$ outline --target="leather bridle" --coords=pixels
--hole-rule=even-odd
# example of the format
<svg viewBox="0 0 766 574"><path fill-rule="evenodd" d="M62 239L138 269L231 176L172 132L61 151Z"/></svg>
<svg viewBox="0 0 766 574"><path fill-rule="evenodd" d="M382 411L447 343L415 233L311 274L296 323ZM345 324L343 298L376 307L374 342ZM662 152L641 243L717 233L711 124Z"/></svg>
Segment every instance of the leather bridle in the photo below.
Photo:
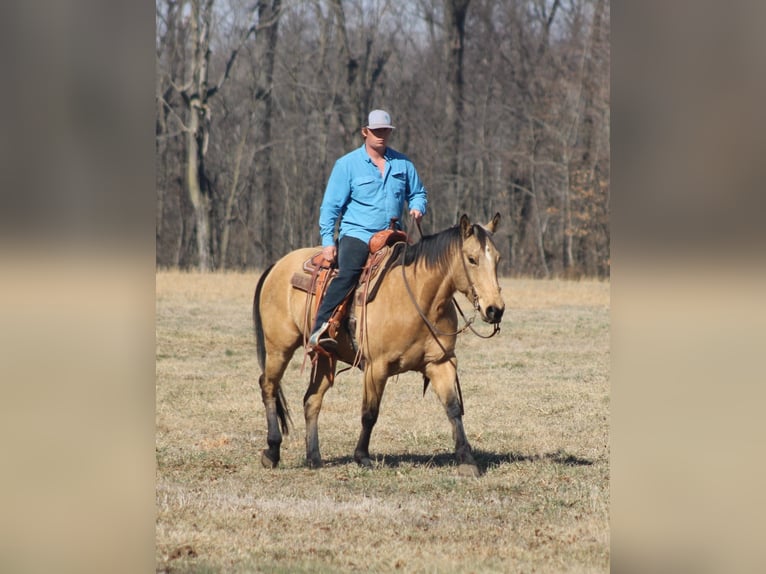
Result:
<svg viewBox="0 0 766 574"><path fill-rule="evenodd" d="M465 322L463 327L454 332L444 332L431 322L419 305L406 277L404 261L408 244L406 242L402 254L402 265L401 263L403 281L409 296L418 313L441 347L441 343L438 340L438 336L455 336L460 334L469 329L478 337L487 339L492 337L498 333L500 329L499 323L493 323L493 333L487 335L483 335L476 330L472 325L479 310L478 294L474 285L470 278L463 251L463 237L461 232L459 245L461 260L465 275L469 283L470 290L472 295L472 303L474 310L474 314L469 320L465 315L453 295L452 300L453 304ZM422 239L423 233L419 222L415 220L416 225ZM447 351L442 346L442 350Z"/></svg>

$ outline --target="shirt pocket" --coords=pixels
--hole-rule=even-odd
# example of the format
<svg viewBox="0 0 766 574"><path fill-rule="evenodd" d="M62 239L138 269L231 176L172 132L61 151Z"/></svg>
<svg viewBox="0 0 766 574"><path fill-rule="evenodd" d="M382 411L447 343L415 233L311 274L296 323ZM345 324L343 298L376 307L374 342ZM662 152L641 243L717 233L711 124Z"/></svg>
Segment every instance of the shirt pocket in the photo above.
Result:
<svg viewBox="0 0 766 574"><path fill-rule="evenodd" d="M352 199L364 205L374 205L380 188L380 181L371 176L362 176L353 179L351 183L352 188L351 193Z"/></svg>
<svg viewBox="0 0 766 574"><path fill-rule="evenodd" d="M404 172L392 172L390 175L387 183L390 190L393 192L397 199L400 199L404 197L407 184L407 174Z"/></svg>

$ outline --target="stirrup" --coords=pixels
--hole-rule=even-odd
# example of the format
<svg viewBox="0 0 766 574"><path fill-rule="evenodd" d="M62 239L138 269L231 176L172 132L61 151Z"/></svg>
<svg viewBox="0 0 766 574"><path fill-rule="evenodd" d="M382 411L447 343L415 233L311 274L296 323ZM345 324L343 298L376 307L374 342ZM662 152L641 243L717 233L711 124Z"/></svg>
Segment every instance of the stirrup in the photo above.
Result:
<svg viewBox="0 0 766 574"><path fill-rule="evenodd" d="M312 348L321 347L327 351L334 351L337 347L337 341L328 334L327 332L330 325L329 322L324 322L311 334L308 340L308 346Z"/></svg>

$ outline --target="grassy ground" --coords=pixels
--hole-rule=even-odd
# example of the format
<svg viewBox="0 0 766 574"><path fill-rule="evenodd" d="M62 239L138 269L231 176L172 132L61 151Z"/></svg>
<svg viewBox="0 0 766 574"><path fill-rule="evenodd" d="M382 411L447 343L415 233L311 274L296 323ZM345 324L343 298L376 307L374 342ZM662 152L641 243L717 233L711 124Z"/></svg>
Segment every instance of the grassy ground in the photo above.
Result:
<svg viewBox="0 0 766 574"><path fill-rule="evenodd" d="M500 334L488 341L465 333L458 341L459 368L466 413L463 422L484 475L478 479L458 478L452 457L453 444L446 416L433 393L422 394L422 379L411 373L389 381L369 450L378 461L371 471L359 467L350 459L360 428L361 386L357 372L342 373L326 396L319 423L324 469L305 469L302 404L308 373L301 373L301 356L293 359L283 383L295 426L283 443L280 468L269 471L260 466L259 453L266 443L266 424L257 381L259 375L252 332L251 305L257 274L156 273L156 562L158 572L605 572L609 567L609 283L520 280L501 280L507 307Z"/></svg>

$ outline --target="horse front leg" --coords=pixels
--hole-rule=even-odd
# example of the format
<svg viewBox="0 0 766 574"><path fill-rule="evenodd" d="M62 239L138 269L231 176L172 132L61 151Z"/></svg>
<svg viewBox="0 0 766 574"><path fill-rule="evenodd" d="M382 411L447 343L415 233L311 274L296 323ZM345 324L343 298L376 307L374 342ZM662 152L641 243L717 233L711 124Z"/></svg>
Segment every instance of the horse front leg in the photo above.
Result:
<svg viewBox="0 0 766 574"><path fill-rule="evenodd" d="M452 435L455 442L455 455L458 466L458 473L463 476L476 477L480 475L478 466L473 456L471 447L464 430L461 412L460 398L457 389L457 379L455 358L450 361L446 361L439 363L430 363L425 370L425 375L430 379L432 388L441 402L444 408L452 428Z"/></svg>
<svg viewBox="0 0 766 574"><path fill-rule="evenodd" d="M362 466L371 467L372 463L369 453L369 444L373 428L377 421L379 412L380 403L387 379L385 375L374 375L374 369L372 363L368 363L365 368L364 375L364 387L361 422L362 422L362 429L354 453L354 460Z"/></svg>
<svg viewBox="0 0 766 574"><path fill-rule="evenodd" d="M334 358L328 357L320 354L313 365L310 383L303 400L306 429L306 457L307 465L312 468L320 468L322 464L319 445L318 430L318 417L321 410L322 403L325 392L332 386L333 382L336 363Z"/></svg>

